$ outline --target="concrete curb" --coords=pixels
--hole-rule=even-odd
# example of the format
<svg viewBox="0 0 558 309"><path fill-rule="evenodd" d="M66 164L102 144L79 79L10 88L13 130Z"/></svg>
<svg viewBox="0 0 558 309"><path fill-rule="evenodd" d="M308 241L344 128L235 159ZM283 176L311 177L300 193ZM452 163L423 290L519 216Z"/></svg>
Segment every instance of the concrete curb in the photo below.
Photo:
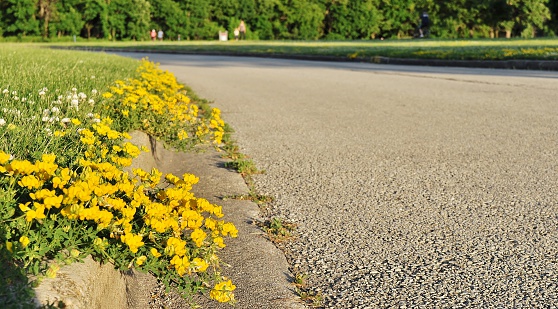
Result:
<svg viewBox="0 0 558 309"><path fill-rule="evenodd" d="M155 53L168 54L204 55L215 56L251 57L264 58L291 59L299 60L318 61L349 62L354 62L399 65L433 66L438 67L456 67L501 69L524 70L558 71L558 61L548 60L453 60L393 58L380 56L370 57L359 57L351 58L339 56L297 55L269 54L250 53L214 52L194 52L171 50L143 49L130 50L117 48L89 47L55 47L50 48L61 49L66 49L86 51L117 52Z"/></svg>

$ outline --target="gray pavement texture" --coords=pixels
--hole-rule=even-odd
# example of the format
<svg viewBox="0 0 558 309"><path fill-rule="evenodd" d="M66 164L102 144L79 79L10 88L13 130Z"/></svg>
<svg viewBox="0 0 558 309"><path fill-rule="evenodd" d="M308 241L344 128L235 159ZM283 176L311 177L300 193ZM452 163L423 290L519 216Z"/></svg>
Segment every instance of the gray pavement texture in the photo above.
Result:
<svg viewBox="0 0 558 309"><path fill-rule="evenodd" d="M151 54L149 58L172 72L182 81L222 110L223 118L236 130L235 137L242 149L266 173L255 177L257 192L276 198L271 206L273 214L298 224L298 238L287 245L285 253L292 272L308 273L313 290L324 294L324 308L558 308L558 103L557 98L558 74L529 71L435 68L240 58ZM144 56L139 54L125 54L134 57Z"/></svg>

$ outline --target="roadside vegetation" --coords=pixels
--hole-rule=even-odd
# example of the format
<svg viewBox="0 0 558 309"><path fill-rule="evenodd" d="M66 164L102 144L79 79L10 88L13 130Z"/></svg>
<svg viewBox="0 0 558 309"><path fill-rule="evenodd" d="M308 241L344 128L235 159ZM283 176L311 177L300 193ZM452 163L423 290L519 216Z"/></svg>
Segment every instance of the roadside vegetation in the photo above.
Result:
<svg viewBox="0 0 558 309"><path fill-rule="evenodd" d="M55 277L60 268L69 263L77 262L90 255L96 260L110 263L122 270L133 268L153 274L168 287L176 286L185 298L189 298L195 293L203 293L220 302L234 302L234 283L220 275L218 251L225 246L225 237L236 237L237 231L233 224L222 220L222 208L194 195L190 190L199 179L194 175L164 175L156 169L149 171L135 169L130 173L123 171L144 149L127 142L129 130L141 130L162 139L176 149L187 150L220 145L224 132L224 124L217 109L199 105L191 100L172 74L163 71L146 59L141 62L110 55L73 52L4 45L0 53L0 153L0 261L4 266L0 271L0 303L7 308L23 308L31 306L33 294L31 287L45 279Z"/></svg>
<svg viewBox="0 0 558 309"><path fill-rule="evenodd" d="M429 39L407 40L343 41L230 41L227 42L211 41L153 42L107 42L100 41L69 43L53 43L43 45L65 48L100 50L111 50L130 51L135 50L161 52L202 54L253 55L270 57L277 56L319 56L342 60L350 60L373 61L375 57L427 59L462 60L519 60L523 59L538 60L558 60L558 39L547 38L543 39L490 39L468 40L437 40Z"/></svg>

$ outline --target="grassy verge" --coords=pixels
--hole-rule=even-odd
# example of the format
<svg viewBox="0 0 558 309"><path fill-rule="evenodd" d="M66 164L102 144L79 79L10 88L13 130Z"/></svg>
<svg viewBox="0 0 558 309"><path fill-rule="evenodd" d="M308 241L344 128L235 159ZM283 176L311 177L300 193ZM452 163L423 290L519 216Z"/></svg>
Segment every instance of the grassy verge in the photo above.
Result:
<svg viewBox="0 0 558 309"><path fill-rule="evenodd" d="M193 175L164 175L155 169L147 172L137 168L130 174L123 171L140 152L139 148L126 141L128 130L141 130L165 140L173 147L185 150L203 145L220 144L224 129L219 110L197 105L188 98L183 88L170 73L159 70L156 65L147 61L140 62L110 55L40 49L19 45L4 45L0 53L0 88L0 263L0 301L4 308L32 308L32 286L47 278L53 278L62 265L78 261L89 255L99 261L112 263L119 269L133 268L153 274L168 286L176 286L186 298L201 291L219 302L234 302L234 284L219 274L217 251L225 246L223 237L236 237L236 228L230 223L218 219L223 216L222 208L192 194L190 189L199 179Z"/></svg>
<svg viewBox="0 0 558 309"><path fill-rule="evenodd" d="M59 46L67 48L79 47L84 48L108 48L122 50L140 50L161 51L183 53L210 53L217 54L221 53L243 55L255 54L260 55L295 55L326 56L344 59L364 59L378 57L460 60L501 60L520 59L543 60L558 60L558 39L551 38L543 39L511 39L457 40L406 40L362 41L337 42L323 41L229 41L225 42L213 41L133 42L84 42L60 44L45 44L49 46Z"/></svg>

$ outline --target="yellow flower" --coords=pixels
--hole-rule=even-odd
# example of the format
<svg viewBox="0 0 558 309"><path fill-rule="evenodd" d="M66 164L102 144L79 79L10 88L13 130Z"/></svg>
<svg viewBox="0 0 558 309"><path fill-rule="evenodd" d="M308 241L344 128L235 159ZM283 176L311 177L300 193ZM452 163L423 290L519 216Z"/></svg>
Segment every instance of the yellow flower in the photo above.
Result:
<svg viewBox="0 0 558 309"><path fill-rule="evenodd" d="M237 237L238 230L236 228L233 223L225 223L222 228L222 232L223 236L227 236L227 234L230 234L231 237Z"/></svg>
<svg viewBox="0 0 558 309"><path fill-rule="evenodd" d="M131 233L124 234L126 235L121 236L121 241L125 243L129 246L129 248L132 253L135 253L139 250L137 249L145 244L142 240L142 236L140 235L135 235Z"/></svg>
<svg viewBox="0 0 558 309"><path fill-rule="evenodd" d="M74 250L73 248L70 252L70 256L74 258L76 258L80 255L80 251L74 248Z"/></svg>
<svg viewBox="0 0 558 309"><path fill-rule="evenodd" d="M193 240L197 247L201 247L203 244L203 242L207 235L204 231L198 228L193 231L191 235L192 240Z"/></svg>
<svg viewBox="0 0 558 309"><path fill-rule="evenodd" d="M182 130L180 130L178 134L178 136L179 140L183 140L188 138L188 135L186 131Z"/></svg>
<svg viewBox="0 0 558 309"><path fill-rule="evenodd" d="M21 244L23 248L27 247L27 245L28 245L30 241L28 237L24 236L21 236L19 239L19 241Z"/></svg>
<svg viewBox="0 0 558 309"><path fill-rule="evenodd" d="M6 241L6 248L9 252L13 253L13 243L8 241Z"/></svg>
<svg viewBox="0 0 558 309"><path fill-rule="evenodd" d="M135 262L136 264L136 265L140 266L145 263L145 262L147 259L147 257L145 256L141 256L137 258Z"/></svg>
<svg viewBox="0 0 558 309"><path fill-rule="evenodd" d="M29 202L25 204L19 204L19 208L25 213L26 217L26 221L30 222L34 219L42 219L46 218L45 213L44 215L45 206L39 203L35 202L33 206L34 206L33 209L32 209L27 206L31 203Z"/></svg>
<svg viewBox="0 0 558 309"><path fill-rule="evenodd" d="M29 176L24 176L18 183L21 187L25 187L29 189L37 188L41 188L43 184L38 178L33 175L27 175Z"/></svg>
<svg viewBox="0 0 558 309"><path fill-rule="evenodd" d="M28 175L33 173L37 170L34 164L33 164L26 160L23 161L19 160L13 160L6 168L8 169L7 170L16 174Z"/></svg>
<svg viewBox="0 0 558 309"><path fill-rule="evenodd" d="M80 125L81 123L82 122L78 119L75 118L71 119L72 124L76 125Z"/></svg>
<svg viewBox="0 0 558 309"><path fill-rule="evenodd" d="M11 156L11 155L4 153L6 152L0 151L0 164L5 164L10 160Z"/></svg>
<svg viewBox="0 0 558 309"><path fill-rule="evenodd" d="M196 229L201 227L203 223L203 217L197 212L193 210L187 210L182 213L182 221L181 228L187 228Z"/></svg>
<svg viewBox="0 0 558 309"><path fill-rule="evenodd" d="M151 248L150 251L151 254L156 258L160 257L161 255L156 248Z"/></svg>
<svg viewBox="0 0 558 309"><path fill-rule="evenodd" d="M218 247L223 248L227 245L224 244L224 241L222 237L217 237L213 239L213 241Z"/></svg>
<svg viewBox="0 0 558 309"><path fill-rule="evenodd" d="M210 293L210 297L215 300L219 302L233 302L234 300L234 296L233 292L236 288L236 287L232 282L231 280L227 280L229 281L224 281L216 284Z"/></svg>
<svg viewBox="0 0 558 309"><path fill-rule="evenodd" d="M194 258L191 264L195 272L205 272L209 265L206 261L200 258Z"/></svg>
<svg viewBox="0 0 558 309"><path fill-rule="evenodd" d="M180 239L174 237L170 237L167 241L167 246L165 249L165 254L169 256L175 255L179 256L183 256L186 254L186 250L185 245L186 247L186 242Z"/></svg>
<svg viewBox="0 0 558 309"><path fill-rule="evenodd" d="M110 98L114 95L113 94L109 92L103 93L102 97L108 99Z"/></svg>

